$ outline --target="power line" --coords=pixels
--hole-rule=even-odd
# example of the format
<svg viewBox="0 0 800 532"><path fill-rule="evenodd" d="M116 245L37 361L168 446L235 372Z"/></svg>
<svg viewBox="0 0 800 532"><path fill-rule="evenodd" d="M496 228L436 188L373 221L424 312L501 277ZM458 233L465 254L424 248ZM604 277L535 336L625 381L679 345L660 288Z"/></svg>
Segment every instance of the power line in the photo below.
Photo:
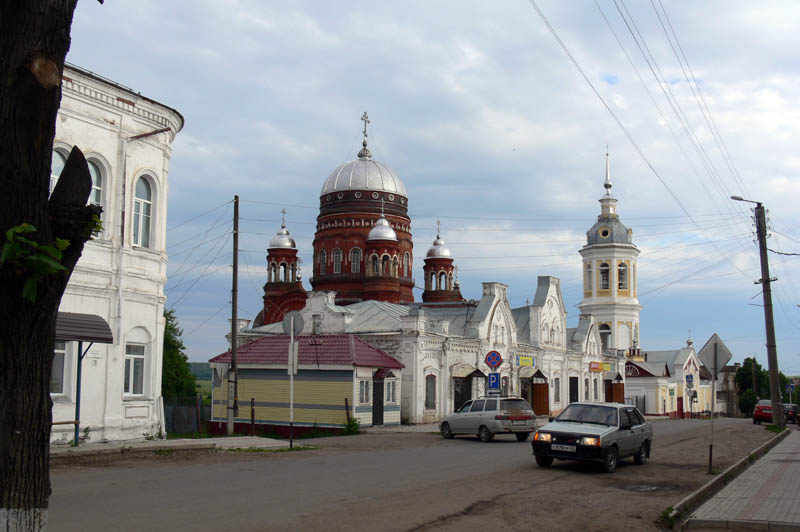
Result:
<svg viewBox="0 0 800 532"><path fill-rule="evenodd" d="M168 232L182 226L187 224L196 219L225 206L231 203L233 201L231 200L224 202L224 203L195 216L177 225L167 229Z"/></svg>

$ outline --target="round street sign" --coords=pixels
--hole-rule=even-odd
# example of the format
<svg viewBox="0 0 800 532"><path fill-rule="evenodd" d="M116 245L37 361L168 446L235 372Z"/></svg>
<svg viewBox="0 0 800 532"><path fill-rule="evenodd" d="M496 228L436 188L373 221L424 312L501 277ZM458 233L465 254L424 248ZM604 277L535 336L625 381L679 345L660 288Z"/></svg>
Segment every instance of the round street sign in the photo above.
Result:
<svg viewBox="0 0 800 532"><path fill-rule="evenodd" d="M486 354L485 358L485 362L487 366L494 368L498 367L504 362L499 352L495 351L491 351Z"/></svg>
<svg viewBox="0 0 800 532"><path fill-rule="evenodd" d="M294 318L293 322L294 328L294 336L298 336L302 331L304 327L304 322L302 316L299 311L289 311L285 316L282 322L283 330L286 335L292 335L292 318Z"/></svg>

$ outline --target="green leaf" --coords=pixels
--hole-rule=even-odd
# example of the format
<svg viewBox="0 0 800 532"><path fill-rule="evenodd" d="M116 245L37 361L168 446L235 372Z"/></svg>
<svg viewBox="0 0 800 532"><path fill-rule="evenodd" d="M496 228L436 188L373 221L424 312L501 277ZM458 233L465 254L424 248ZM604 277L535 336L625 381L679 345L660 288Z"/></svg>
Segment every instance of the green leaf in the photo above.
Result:
<svg viewBox="0 0 800 532"><path fill-rule="evenodd" d="M47 255L39 254L40 255L31 256L26 259L27 265L35 272L43 274L47 274L65 270L67 269L57 261Z"/></svg>
<svg viewBox="0 0 800 532"><path fill-rule="evenodd" d="M9 229L6 233L6 237L8 241L13 241L15 235L22 233L28 233L35 232L36 228L32 224L25 222Z"/></svg>
<svg viewBox="0 0 800 532"><path fill-rule="evenodd" d="M22 291L23 298L28 300L31 302L35 302L37 294L37 283L38 279L34 278L28 278L25 282L23 288L23 293Z"/></svg>
<svg viewBox="0 0 800 532"><path fill-rule="evenodd" d="M56 238L56 247L61 251L63 251L67 249L70 244L70 240L66 239L58 238Z"/></svg>
<svg viewBox="0 0 800 532"><path fill-rule="evenodd" d="M60 250L50 245L41 245L39 249L52 257L57 260L61 259L63 255Z"/></svg>

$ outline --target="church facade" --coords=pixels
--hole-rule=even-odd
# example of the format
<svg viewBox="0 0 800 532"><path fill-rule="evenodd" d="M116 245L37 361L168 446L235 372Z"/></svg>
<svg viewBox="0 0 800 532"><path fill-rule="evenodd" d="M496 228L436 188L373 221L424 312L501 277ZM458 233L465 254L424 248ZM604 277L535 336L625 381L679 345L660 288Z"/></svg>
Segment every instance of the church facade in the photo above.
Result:
<svg viewBox="0 0 800 532"><path fill-rule="evenodd" d="M625 360L628 349L638 344L638 307L635 278L637 249L631 242L631 231L619 222L607 167L606 190L597 224L587 233L587 243L580 251L588 275L577 327L569 328L559 278L540 275L532 303L515 309L509 305L507 284L484 281L480 300L462 298L454 256L438 233L424 257L422 301L413 301L413 246L406 188L397 174L382 163L373 160L367 144L365 112L364 141L357 159L339 165L324 183L321 191L310 292L303 292L296 264L297 247L284 223L268 247L264 308L251 327L238 332L241 343L266 336L283 334L281 320L288 310L298 310L306 323L305 335L354 334L402 363L401 421L411 423L436 422L471 398L485 393L488 373L499 372L502 393L523 396L540 416L557 413L572 401L624 401ZM503 361L497 369L486 365L486 354L491 351L499 353ZM367 407L384 398L361 397L357 406Z"/></svg>

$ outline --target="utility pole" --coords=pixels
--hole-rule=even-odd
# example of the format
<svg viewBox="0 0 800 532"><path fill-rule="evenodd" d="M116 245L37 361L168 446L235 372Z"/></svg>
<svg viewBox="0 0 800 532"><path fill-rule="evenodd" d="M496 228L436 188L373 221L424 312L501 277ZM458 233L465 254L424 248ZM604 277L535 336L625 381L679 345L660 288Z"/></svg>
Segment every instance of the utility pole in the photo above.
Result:
<svg viewBox="0 0 800 532"><path fill-rule="evenodd" d="M235 419L238 414L238 377L237 373L238 367L237 359L238 325L238 317L237 313L238 301L238 245L239 199L239 195L234 195L233 247L232 288L231 299L232 303L231 320L231 367L228 376L228 400L227 423L226 429L227 435L232 435L234 431Z"/></svg>
<svg viewBox="0 0 800 532"><path fill-rule="evenodd" d="M756 363L755 354L754 354L752 358L752 362L751 367L752 371L753 389L753 390L757 400L758 398L758 388L756 376L755 363Z"/></svg>
<svg viewBox="0 0 800 532"><path fill-rule="evenodd" d="M769 269L766 238L766 219L764 205L760 202L746 200L739 196L731 196L732 200L756 203L755 211L756 229L759 245L761 270L762 278L754 283L763 285L763 295L769 376L773 424L779 427L784 427L784 419L780 395L779 375L774 325L773 310L771 292L771 282L778 279L769 277Z"/></svg>

